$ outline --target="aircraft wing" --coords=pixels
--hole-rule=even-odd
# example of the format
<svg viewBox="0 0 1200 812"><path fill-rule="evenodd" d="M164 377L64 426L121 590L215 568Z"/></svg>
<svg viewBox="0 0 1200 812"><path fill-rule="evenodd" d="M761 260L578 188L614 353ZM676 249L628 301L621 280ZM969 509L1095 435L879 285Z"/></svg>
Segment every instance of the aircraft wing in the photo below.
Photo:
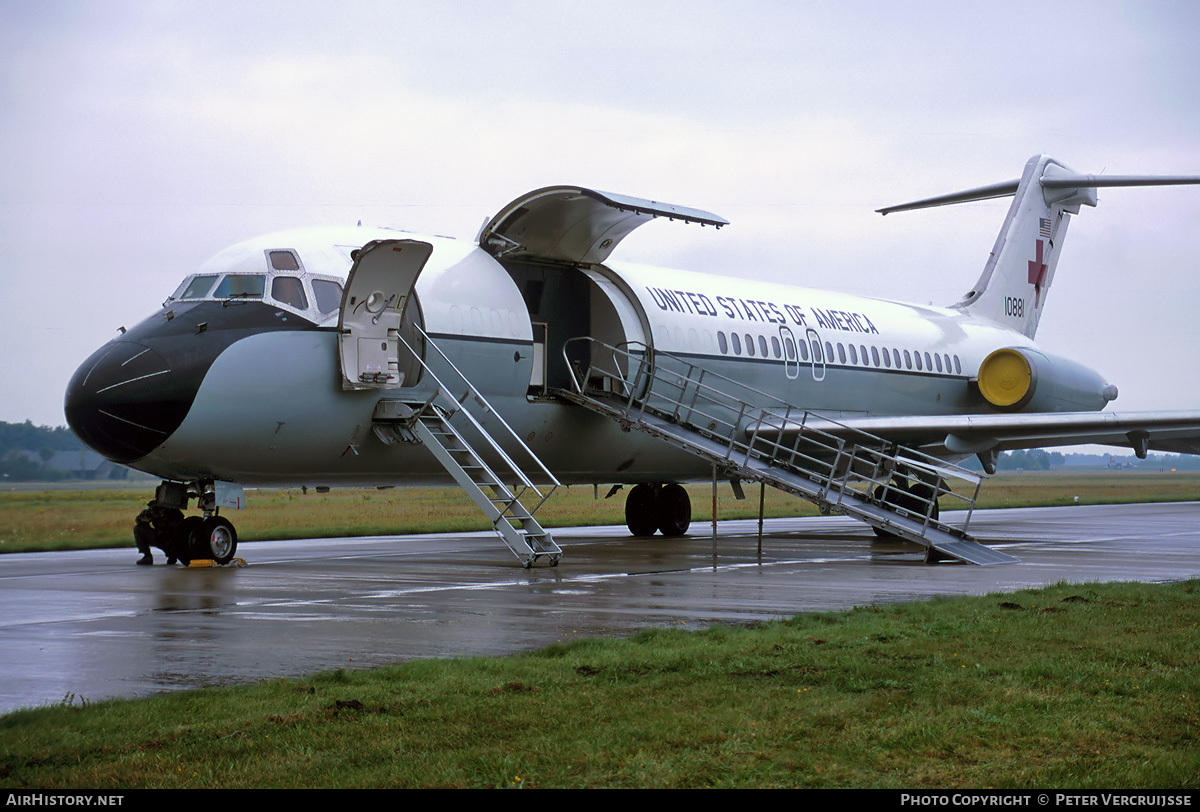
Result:
<svg viewBox="0 0 1200 812"><path fill-rule="evenodd" d="M805 426L839 436L864 432L939 456L1042 447L1093 444L1131 447L1141 456L1148 450L1178 453L1200 454L1200 411L1175 411L1171 412L1082 412L1015 414L869 417L808 418ZM785 438L802 430L794 420L782 426Z"/></svg>

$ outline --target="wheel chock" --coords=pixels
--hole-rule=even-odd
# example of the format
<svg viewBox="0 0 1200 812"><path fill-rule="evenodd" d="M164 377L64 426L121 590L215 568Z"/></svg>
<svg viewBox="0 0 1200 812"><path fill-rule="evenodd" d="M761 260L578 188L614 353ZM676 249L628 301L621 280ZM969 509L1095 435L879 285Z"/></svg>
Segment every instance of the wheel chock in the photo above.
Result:
<svg viewBox="0 0 1200 812"><path fill-rule="evenodd" d="M222 567L230 568L247 566L245 559L236 557L226 564L222 565L210 559L193 559L188 563L189 568Z"/></svg>

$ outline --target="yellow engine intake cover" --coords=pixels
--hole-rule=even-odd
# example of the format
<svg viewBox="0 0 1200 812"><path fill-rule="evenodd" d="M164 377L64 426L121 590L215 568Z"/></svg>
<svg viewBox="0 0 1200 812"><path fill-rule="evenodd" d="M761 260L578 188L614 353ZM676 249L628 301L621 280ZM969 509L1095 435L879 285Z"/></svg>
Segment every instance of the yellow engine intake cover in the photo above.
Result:
<svg viewBox="0 0 1200 812"><path fill-rule="evenodd" d="M999 408L1009 408L1023 404L1032 393L1033 372L1028 361L1023 354L1016 350L1006 348L993 351L981 364L978 376L978 384L980 391L988 402Z"/></svg>

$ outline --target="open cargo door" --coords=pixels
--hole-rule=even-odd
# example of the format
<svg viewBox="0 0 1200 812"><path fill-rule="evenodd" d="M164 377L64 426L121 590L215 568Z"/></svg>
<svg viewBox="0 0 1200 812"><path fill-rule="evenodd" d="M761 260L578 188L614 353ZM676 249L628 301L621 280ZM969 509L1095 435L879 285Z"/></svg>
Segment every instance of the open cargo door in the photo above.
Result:
<svg viewBox="0 0 1200 812"><path fill-rule="evenodd" d="M657 217L719 227L729 224L727 220L706 211L577 187L555 186L529 192L506 206L485 225L479 236L479 245L498 259L522 259L549 260L584 265L600 263L606 260L621 240L639 226Z"/></svg>

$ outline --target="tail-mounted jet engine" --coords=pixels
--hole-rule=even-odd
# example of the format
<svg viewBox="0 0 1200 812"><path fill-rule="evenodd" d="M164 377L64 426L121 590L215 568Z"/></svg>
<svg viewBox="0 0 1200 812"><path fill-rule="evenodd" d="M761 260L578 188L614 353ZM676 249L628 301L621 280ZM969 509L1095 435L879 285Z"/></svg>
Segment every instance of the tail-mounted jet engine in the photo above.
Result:
<svg viewBox="0 0 1200 812"><path fill-rule="evenodd" d="M980 365L977 380L979 391L992 406L1004 411L1053 412L1098 410L1117 397L1117 388L1094 371L1076 362L1026 347L999 349L988 355Z"/></svg>

